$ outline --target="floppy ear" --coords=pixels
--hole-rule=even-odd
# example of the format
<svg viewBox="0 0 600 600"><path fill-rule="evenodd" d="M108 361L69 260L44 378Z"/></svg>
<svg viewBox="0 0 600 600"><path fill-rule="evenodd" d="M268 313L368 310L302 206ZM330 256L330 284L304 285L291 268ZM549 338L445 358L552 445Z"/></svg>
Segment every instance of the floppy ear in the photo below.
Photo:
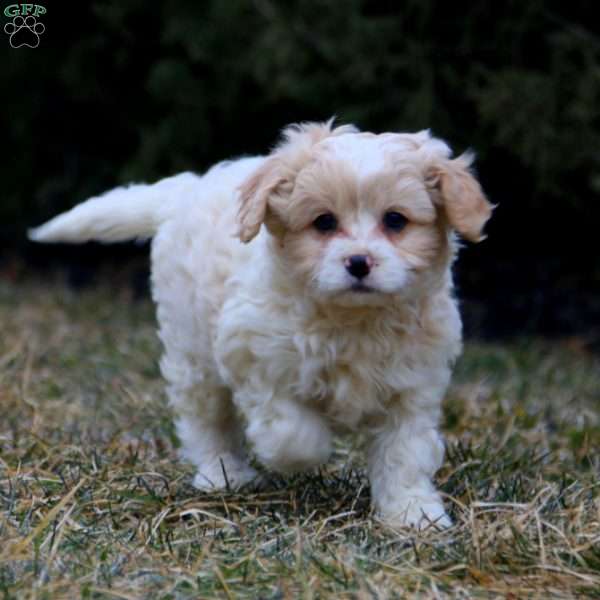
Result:
<svg viewBox="0 0 600 600"><path fill-rule="evenodd" d="M435 190L434 202L442 206L449 224L464 238L473 242L478 242L486 238L481 234L485 224L490 217L494 206L488 202L479 184L469 169L473 159L471 154L466 153L452 160L447 159L437 163L433 166L427 175L427 184Z"/></svg>
<svg viewBox="0 0 600 600"><path fill-rule="evenodd" d="M271 155L239 188L238 236L242 242L247 243L257 235L263 222L274 235L282 232L282 224L276 213L277 193L290 193L293 188L294 179L304 164L309 160L313 146L327 137L357 132L356 128L350 124L333 128L333 118L324 123L302 123L289 126L283 130L280 143L276 146ZM269 211L269 199L274 210Z"/></svg>
<svg viewBox="0 0 600 600"><path fill-rule="evenodd" d="M269 198L284 181L280 171L279 162L276 158L268 158L239 188L239 208L237 217L238 227L238 236L243 243L248 243L257 235L266 218Z"/></svg>

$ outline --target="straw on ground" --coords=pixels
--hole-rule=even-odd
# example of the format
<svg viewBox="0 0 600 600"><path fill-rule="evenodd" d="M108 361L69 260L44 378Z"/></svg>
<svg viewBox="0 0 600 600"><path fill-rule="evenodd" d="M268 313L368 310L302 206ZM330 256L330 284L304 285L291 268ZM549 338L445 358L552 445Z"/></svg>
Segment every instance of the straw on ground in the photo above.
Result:
<svg viewBox="0 0 600 600"><path fill-rule="evenodd" d="M600 363L575 343L522 340L508 345L468 344L446 402L444 427L448 442L446 464L437 476L456 526L445 532L392 532L369 513L369 497L360 438L338 442L333 462L318 471L287 478L268 476L268 486L261 492L200 494L190 486L191 469L177 459L175 438L157 366L160 349L155 333L152 307L148 301L133 303L124 291L96 290L76 295L59 285L29 283L17 287L2 282L0 289L0 590L4 598L304 598L485 597L600 597Z"/></svg>

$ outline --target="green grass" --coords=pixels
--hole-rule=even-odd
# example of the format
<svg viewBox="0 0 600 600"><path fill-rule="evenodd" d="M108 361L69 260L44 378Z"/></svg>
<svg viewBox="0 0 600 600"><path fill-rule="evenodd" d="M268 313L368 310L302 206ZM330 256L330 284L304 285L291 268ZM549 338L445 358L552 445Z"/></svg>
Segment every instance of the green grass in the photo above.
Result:
<svg viewBox="0 0 600 600"><path fill-rule="evenodd" d="M507 345L469 344L460 362L446 404L447 459L437 478L456 526L445 532L394 532L377 522L370 512L360 439L340 441L333 461L320 471L287 478L272 476L268 487L260 493L199 493L190 486L191 468L177 459L175 438L157 366L160 349L155 333L153 309L149 302L133 303L126 293L107 288L74 295L59 284L28 283L17 286L0 282L0 598L391 598L400 597L507 598L600 597L600 363L572 342L524 341Z"/></svg>

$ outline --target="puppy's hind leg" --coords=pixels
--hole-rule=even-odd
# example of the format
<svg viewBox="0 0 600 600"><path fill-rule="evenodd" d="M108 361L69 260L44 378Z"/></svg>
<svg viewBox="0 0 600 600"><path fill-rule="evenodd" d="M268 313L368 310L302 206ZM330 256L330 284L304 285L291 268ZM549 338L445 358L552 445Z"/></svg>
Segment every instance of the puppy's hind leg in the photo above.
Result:
<svg viewBox="0 0 600 600"><path fill-rule="evenodd" d="M171 404L176 412L176 429L181 445L180 453L186 459L196 466L197 471L193 481L195 487L202 490L227 489L236 489L256 478L256 471L248 464L243 451L243 431L231 401L229 390L221 387L200 384L193 387L183 388L170 384L167 389Z"/></svg>
<svg viewBox="0 0 600 600"><path fill-rule="evenodd" d="M203 236L186 233L185 222L169 222L164 225L154 239L152 248L153 270L153 295L157 305L157 318L159 325L159 336L165 348L161 363L161 371L167 382L167 391L171 405L176 412L176 429L181 442L181 455L194 464L197 470L193 485L201 489L236 488L253 479L255 472L248 464L242 449L243 434L233 407L229 391L222 383L213 362L210 324L211 318L211 303L202 290L214 288L215 284L205 279L211 273L197 268L195 258L202 255Z"/></svg>

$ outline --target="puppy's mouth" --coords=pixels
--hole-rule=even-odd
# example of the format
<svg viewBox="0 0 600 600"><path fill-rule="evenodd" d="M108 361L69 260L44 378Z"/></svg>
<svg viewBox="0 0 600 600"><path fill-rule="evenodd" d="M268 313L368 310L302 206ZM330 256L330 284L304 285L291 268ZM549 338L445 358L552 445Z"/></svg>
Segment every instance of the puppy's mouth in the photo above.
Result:
<svg viewBox="0 0 600 600"><path fill-rule="evenodd" d="M362 283L356 283L351 286L350 291L362 294L374 293L376 290L373 288Z"/></svg>

